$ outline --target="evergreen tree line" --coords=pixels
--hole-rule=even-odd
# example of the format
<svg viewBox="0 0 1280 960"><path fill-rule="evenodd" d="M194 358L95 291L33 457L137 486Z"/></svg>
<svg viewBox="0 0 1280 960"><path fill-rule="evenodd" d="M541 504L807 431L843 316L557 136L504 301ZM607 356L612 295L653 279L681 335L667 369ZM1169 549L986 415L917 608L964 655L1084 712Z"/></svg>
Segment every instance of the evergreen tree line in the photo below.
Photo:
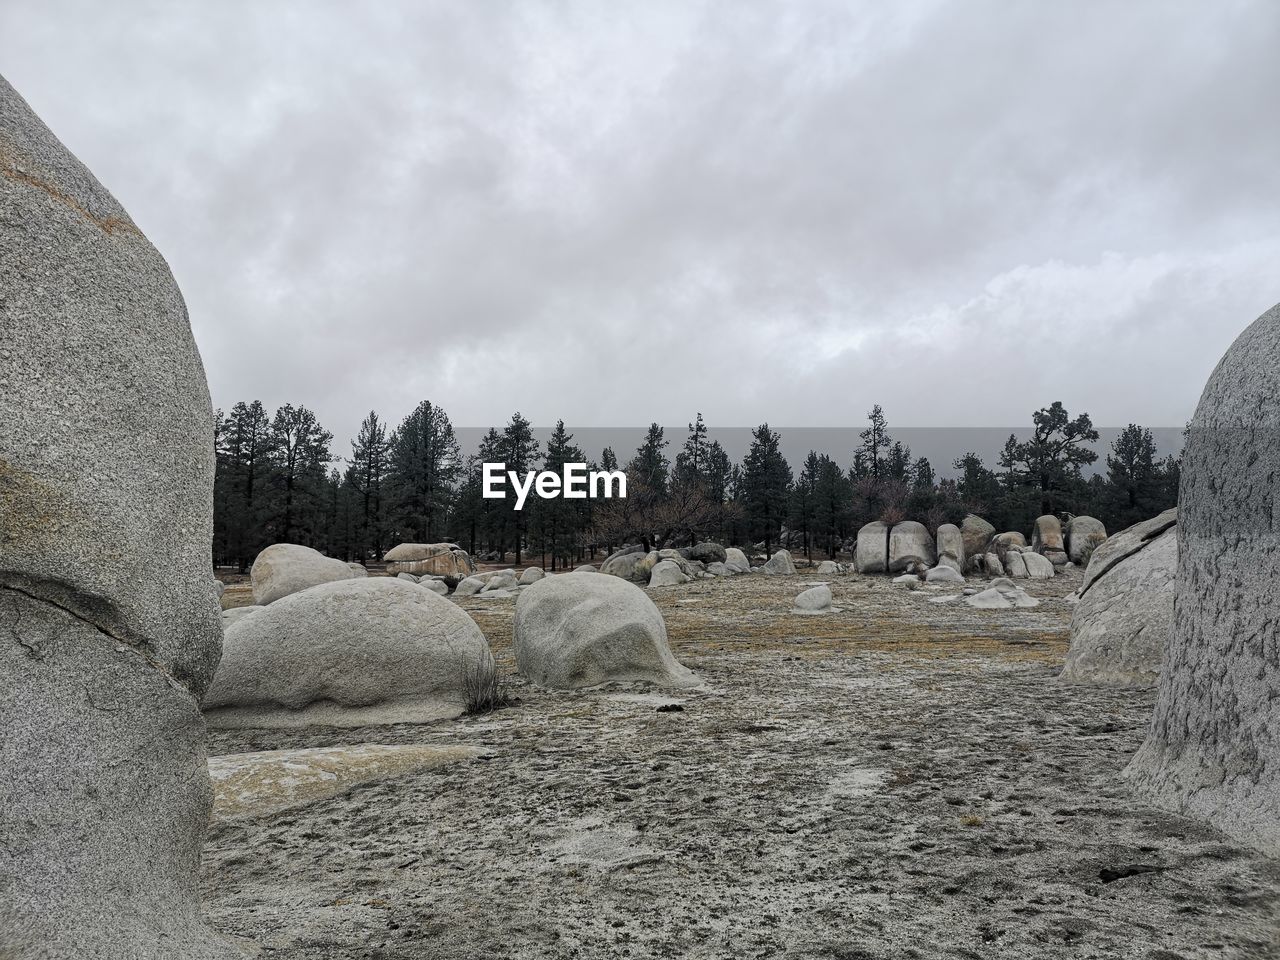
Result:
<svg viewBox="0 0 1280 960"><path fill-rule="evenodd" d="M216 414L215 563L246 568L260 549L274 542L302 543L344 560L378 561L389 547L402 542L457 542L474 555L498 554L560 570L629 542L651 548L709 539L771 551L780 545L833 558L867 521L920 520L931 529L978 512L1001 530L1028 530L1040 514L1097 516L1114 532L1176 504L1180 464L1172 457L1160 461L1151 431L1131 423L1118 438L1105 458L1106 473L1083 474L1097 459L1098 434L1086 413L1072 417L1059 401L1033 413L1033 435L1023 442L1011 434L994 466L989 466L971 452L954 461L957 477L939 480L931 464L892 436L882 407L874 406L847 468L829 454L810 451L796 474L781 453L779 434L764 423L753 430L748 452L734 464L698 414L673 457L662 426L651 424L642 443L624 464L610 447L590 459L559 420L545 446L534 437L531 423L517 411L502 428L489 428L475 456L464 457L446 411L425 400L392 430L374 411L365 418L344 465L332 455L332 434L322 428L312 410L287 404L270 416L256 400ZM531 495L520 512L513 509L514 499L484 499L481 465L499 461L522 476L531 469L561 472L565 463L587 463L590 470L625 470L629 489L626 499L543 499Z"/></svg>

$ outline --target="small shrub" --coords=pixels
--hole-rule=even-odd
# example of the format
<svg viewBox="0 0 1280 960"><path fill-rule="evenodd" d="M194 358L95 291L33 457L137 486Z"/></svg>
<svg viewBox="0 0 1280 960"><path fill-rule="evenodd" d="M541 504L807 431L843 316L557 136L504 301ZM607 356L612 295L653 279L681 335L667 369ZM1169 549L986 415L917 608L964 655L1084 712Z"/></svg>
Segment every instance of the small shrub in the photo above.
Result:
<svg viewBox="0 0 1280 960"><path fill-rule="evenodd" d="M502 681L494 661L490 658L483 658L476 663L464 669L463 684L467 702L465 713L469 715L485 714L512 704L512 698Z"/></svg>

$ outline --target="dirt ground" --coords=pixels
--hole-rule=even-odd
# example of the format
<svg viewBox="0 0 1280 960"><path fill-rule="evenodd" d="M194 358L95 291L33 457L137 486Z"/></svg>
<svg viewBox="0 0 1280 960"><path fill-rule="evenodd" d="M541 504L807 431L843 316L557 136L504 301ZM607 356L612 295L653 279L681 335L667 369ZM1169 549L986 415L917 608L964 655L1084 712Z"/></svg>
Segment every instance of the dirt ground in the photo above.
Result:
<svg viewBox="0 0 1280 960"><path fill-rule="evenodd" d="M839 613L820 618L791 615L791 600L814 576L742 576L650 591L664 612L676 655L705 679L705 688L672 696L641 690L542 692L514 677L511 600L461 600L487 634L518 703L508 709L442 724L335 730L213 732L211 754L360 743L465 745L485 748L483 756L358 787L306 807L214 828L205 848L202 891L212 924L270 957L291 958L806 958L1232 958L1280 956L1280 864L1231 843L1207 826L1153 809L1132 797L1118 775L1143 738L1154 694L1066 686L1056 681L1067 646L1073 575L1027 587L1043 604L1031 610L987 611L932 600L957 591L907 591L882 578L843 576L830 579ZM227 605L245 602L238 584L228 589Z"/></svg>

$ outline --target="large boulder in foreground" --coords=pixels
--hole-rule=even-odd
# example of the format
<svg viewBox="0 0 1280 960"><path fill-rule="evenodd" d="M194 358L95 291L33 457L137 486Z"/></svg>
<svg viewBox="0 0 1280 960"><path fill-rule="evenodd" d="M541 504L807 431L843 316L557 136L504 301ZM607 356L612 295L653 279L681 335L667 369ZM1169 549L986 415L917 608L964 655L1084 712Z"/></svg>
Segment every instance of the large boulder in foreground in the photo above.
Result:
<svg viewBox="0 0 1280 960"><path fill-rule="evenodd" d="M255 559L250 572L255 605L267 605L292 594L325 583L360 578L358 574L345 562L327 557L312 548L295 544L273 544L261 551Z"/></svg>
<svg viewBox="0 0 1280 960"><path fill-rule="evenodd" d="M392 575L403 572L419 576L428 575L444 579L451 586L456 586L461 580L474 573L476 568L471 556L455 543L403 543L394 547L385 554L383 559L387 566L387 572Z"/></svg>
<svg viewBox="0 0 1280 960"><path fill-rule="evenodd" d="M1118 533L1093 552L1072 618L1071 644L1061 677L1068 682L1112 687L1152 687L1157 685L1165 646L1172 628L1177 560L1177 509Z"/></svg>
<svg viewBox="0 0 1280 960"><path fill-rule="evenodd" d="M677 662L669 647L665 623L659 610L643 589L616 577L573 574L543 580L525 589L517 599L514 623L514 649L518 670L531 682L548 688L569 689L592 687L611 682L643 682L663 687L685 687L698 685L697 676Z"/></svg>
<svg viewBox="0 0 1280 960"><path fill-rule="evenodd" d="M916 521L904 521L894 525L889 535L888 548L888 573L898 573L910 569L923 570L933 567L937 561L934 539L923 524Z"/></svg>
<svg viewBox="0 0 1280 960"><path fill-rule="evenodd" d="M1147 739L1126 773L1139 792L1167 808L1202 818L1232 837L1280 857L1280 585L1280 526L1277 522L1280 482L1280 305L1256 320L1237 340L1211 375L1189 429L1183 453L1178 521L1178 561L1174 625L1163 664L1156 707Z"/></svg>
<svg viewBox="0 0 1280 960"><path fill-rule="evenodd" d="M0 644L0 957L51 960L151 960L231 958L239 954L200 920L196 877L211 798L198 702L218 662L222 626L209 572L214 464L209 394L181 295L164 261L117 202L45 127L7 82L0 83Z"/></svg>
<svg viewBox="0 0 1280 960"><path fill-rule="evenodd" d="M488 644L475 622L451 601L413 584L393 578L380 577L327 583L287 597L230 626L225 634L223 660L202 705L210 725L222 727L362 726L372 724L413 723L456 717L465 711L475 683L495 669Z"/></svg>

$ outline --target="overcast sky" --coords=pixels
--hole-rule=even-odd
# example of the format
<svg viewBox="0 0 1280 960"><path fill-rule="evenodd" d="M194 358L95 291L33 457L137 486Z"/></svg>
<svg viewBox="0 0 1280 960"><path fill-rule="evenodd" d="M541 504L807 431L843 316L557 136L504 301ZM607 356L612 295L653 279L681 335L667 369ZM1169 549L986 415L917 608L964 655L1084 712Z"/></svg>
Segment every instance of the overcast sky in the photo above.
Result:
<svg viewBox="0 0 1280 960"><path fill-rule="evenodd" d="M0 70L121 201L169 261L186 297L217 406L253 398L310 405L343 446L371 407L395 422L423 397L442 404L457 425L497 424L518 408L540 425L561 417L578 426L684 423L699 409L711 425L852 426L878 401L898 426L1015 425L1055 398L1105 424L1182 425L1213 366L1246 324L1280 298L1280 4L1273 0L1008 2L588 3L60 2L0 4Z"/></svg>

